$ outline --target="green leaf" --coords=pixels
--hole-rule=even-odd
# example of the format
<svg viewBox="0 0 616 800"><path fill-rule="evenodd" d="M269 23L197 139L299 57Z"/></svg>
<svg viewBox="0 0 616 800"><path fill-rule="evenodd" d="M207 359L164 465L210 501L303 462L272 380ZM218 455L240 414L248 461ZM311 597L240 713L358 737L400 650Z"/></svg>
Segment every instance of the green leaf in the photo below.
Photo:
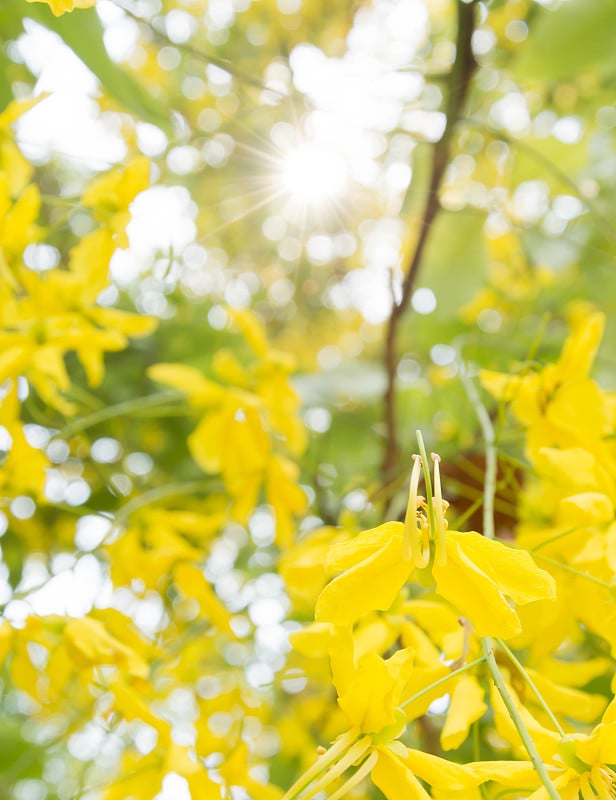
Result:
<svg viewBox="0 0 616 800"><path fill-rule="evenodd" d="M9 78L11 63L1 48L0 51L0 112L4 110L13 98L12 88L11 83Z"/></svg>
<svg viewBox="0 0 616 800"><path fill-rule="evenodd" d="M428 286L433 289L438 301L437 309L430 321L440 324L457 319L459 308L471 299L482 284L485 276L486 258L483 240L484 213L469 210L455 212L445 211L439 214L432 229L417 282L417 287Z"/></svg>
<svg viewBox="0 0 616 800"><path fill-rule="evenodd" d="M78 10L56 18L46 5L35 3L27 6L22 15L30 17L50 30L58 34L64 42L96 76L107 93L119 103L141 120L154 124L168 133L172 132L171 117L163 103L154 97L142 87L124 70L110 59L103 43L103 29L97 14L94 8ZM23 0L8 0L15 5L26 6ZM21 9L16 7L15 12L20 13Z"/></svg>
<svg viewBox="0 0 616 800"><path fill-rule="evenodd" d="M616 70L616 50L614 46L616 27L616 4L610 0L571 0L560 5L554 10L542 9L532 27L528 42L513 65L513 74L519 78L546 80L561 80L573 77L584 70L595 69L602 75L614 74Z"/></svg>
<svg viewBox="0 0 616 800"><path fill-rule="evenodd" d="M13 91L11 77L12 72L15 68L15 64L8 58L6 46L10 41L18 38L22 31L22 8L13 9L12 3L0 3L0 113L13 99ZM23 2L19 5L25 7L27 3Z"/></svg>

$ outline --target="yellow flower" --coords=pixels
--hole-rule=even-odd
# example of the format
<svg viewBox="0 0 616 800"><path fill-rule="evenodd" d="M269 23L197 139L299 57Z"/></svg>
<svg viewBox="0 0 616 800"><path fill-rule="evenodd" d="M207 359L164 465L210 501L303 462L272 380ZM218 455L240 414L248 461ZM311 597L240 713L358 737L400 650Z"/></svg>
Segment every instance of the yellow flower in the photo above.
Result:
<svg viewBox="0 0 616 800"><path fill-rule="evenodd" d="M263 327L256 317L248 312L232 311L231 316L243 333L247 343L259 360L247 370L230 351L219 350L213 359L212 368L216 378L229 385L219 384L205 377L196 368L177 364L158 364L151 366L147 373L151 378L185 392L191 405L204 410L196 429L188 436L188 446L194 459L204 472L221 474L226 489L233 501L232 515L237 521L245 522L257 504L260 492L264 489L267 503L274 509L278 542L284 545L290 543L293 527L293 517L305 509L308 499L298 483L299 470L296 464L277 450L283 448L295 457L303 451L305 444L305 429L297 414L299 400L289 381L290 364L286 363L282 354L269 350Z"/></svg>
<svg viewBox="0 0 616 800"><path fill-rule="evenodd" d="M0 488L4 496L13 497L24 494L33 495L40 502L45 502L44 493L44 488L46 477L45 471L49 464L48 460L42 451L29 446L19 419L20 407L17 392L17 386L14 382L0 401L0 424L10 439L10 443L7 447L0 468Z"/></svg>
<svg viewBox="0 0 616 800"><path fill-rule="evenodd" d="M497 541L487 539L474 532L466 533L451 531L446 536L447 562L444 566L434 565L433 570L438 594L447 599L466 618L471 622L477 636L497 636L510 639L523 629L518 616L506 597L521 605L543 599L553 599L556 595L554 579L547 572L537 567L529 554L525 551L508 547Z"/></svg>
<svg viewBox="0 0 616 800"><path fill-rule="evenodd" d="M127 248L129 243L126 233L126 227L130 220L129 206L138 194L148 188L150 184L149 175L150 167L149 160L144 157L138 157L124 167L114 169L94 179L88 187L82 197L82 204L93 209L95 218L107 226L113 232L115 241L118 247Z"/></svg>
<svg viewBox="0 0 616 800"><path fill-rule="evenodd" d="M600 445L610 419L610 410L598 386L588 376L602 336L605 319L603 314L594 313L579 321L564 346L560 357L556 363L547 365L543 370L515 376L484 370L480 375L482 384L496 399L509 403L516 418L527 427L527 451L531 458L543 447L571 447L576 445L588 447L590 441L603 453L606 449Z"/></svg>
<svg viewBox="0 0 616 800"><path fill-rule="evenodd" d="M279 563L279 572L285 582L286 589L295 607L302 612L312 613L317 597L322 590L327 581L325 562L329 550L333 542L347 539L349 535L346 531L327 526L318 528L305 535L302 539L282 553Z"/></svg>
<svg viewBox="0 0 616 800"><path fill-rule="evenodd" d="M381 736L362 735L357 728L352 728L337 739L287 792L281 800L291 800L308 787L307 797L312 797L320 791L327 789L344 777L348 769L353 765L357 767L356 771L328 796L329 800L340 800L369 775L374 783L388 800L430 800L430 795L419 779L430 785L434 791L461 791L465 800L480 796L473 792L481 784L491 780L505 786L528 785L535 776L533 767L525 762L506 761L474 762L467 764L454 763L430 754L406 747L397 741L381 741Z"/></svg>
<svg viewBox="0 0 616 800"><path fill-rule="evenodd" d="M417 518L417 472L422 464L416 459L411 480L410 500L405 523L389 522L363 533L351 540L333 545L328 555L327 566L330 573L341 573L323 589L317 601L315 615L316 620L342 625L349 625L371 610L389 610L415 568L425 568L431 555L430 546L434 545L435 555L432 567L437 593L451 603L472 625L477 635L510 638L522 630L521 623L510 601L521 604L555 597L555 582L548 573L538 568L527 552L509 547L498 541L487 539L475 532L447 531L443 511L438 460L435 460L435 528L422 512ZM426 505L419 499L420 509Z"/></svg>
<svg viewBox="0 0 616 800"><path fill-rule="evenodd" d="M156 324L155 319L114 309L96 306L96 300L101 290L109 284L108 265L114 248L109 231L96 231L85 238L71 253L69 269L53 269L43 275L22 267L17 273L3 271L2 248L6 256L11 253L10 238L4 235L0 223L0 279L8 273L19 290L0 297L3 327L0 331L0 381L25 375L45 403L67 415L74 413L75 407L61 395L70 388L71 383L64 360L67 353L75 352L84 369L90 386L99 386L104 374L103 353L123 350L128 344L128 337L147 335ZM0 217L2 202L2 183L0 179ZM15 253L26 245L20 239ZM27 238L27 223L21 234ZM18 226L10 236L18 236ZM19 203L26 200L25 192Z"/></svg>
<svg viewBox="0 0 616 800"><path fill-rule="evenodd" d="M365 614L377 610L385 611L391 607L415 566L412 561L403 557L402 541L404 526L398 522L387 522L376 528L363 532L347 542L335 543L329 550L326 560L326 568L329 573L341 573L325 587L317 599L315 617L319 621L327 621L339 625L350 625Z"/></svg>
<svg viewBox="0 0 616 800"><path fill-rule="evenodd" d="M601 721L590 734L574 733L560 737L542 726L521 703L510 686L509 691L534 741L540 756L548 768L554 787L558 790L561 800L597 800L616 800L616 772L614 768L616 761L616 699L612 700L605 710ZM498 733L518 749L520 745L519 735L502 703L494 692L493 705ZM529 795L528 800L548 800L547 790L543 786ZM536 777L526 785L536 784Z"/></svg>
<svg viewBox="0 0 616 800"><path fill-rule="evenodd" d="M4 172L0 172L0 275L11 287L16 288L15 272L21 263L21 256L25 248L30 244L40 239L42 231L36 224L40 209L40 193L38 187L34 184L30 184L24 188L15 200L11 197L11 187L9 175Z"/></svg>
<svg viewBox="0 0 616 800"><path fill-rule="evenodd" d="M0 172L6 176L10 196L17 197L26 187L35 171L33 165L25 159L15 142L12 130L13 123L22 115L43 99L44 95L35 99L15 101L10 102L0 114Z"/></svg>
<svg viewBox="0 0 616 800"><path fill-rule="evenodd" d="M410 649L398 650L388 659L383 659L376 652L368 651L356 659L353 635L350 628L336 628L332 634L329 647L330 651L334 684L338 693L338 703L352 726L365 733L380 733L389 728L387 738L395 738L403 731L406 724L406 716L398 708L403 698L405 687L411 673L414 655Z"/></svg>
<svg viewBox="0 0 616 800"><path fill-rule="evenodd" d="M59 16L66 12L69 12L77 8L88 8L94 6L96 0L27 0L27 2L45 2L50 7L52 12L55 16Z"/></svg>

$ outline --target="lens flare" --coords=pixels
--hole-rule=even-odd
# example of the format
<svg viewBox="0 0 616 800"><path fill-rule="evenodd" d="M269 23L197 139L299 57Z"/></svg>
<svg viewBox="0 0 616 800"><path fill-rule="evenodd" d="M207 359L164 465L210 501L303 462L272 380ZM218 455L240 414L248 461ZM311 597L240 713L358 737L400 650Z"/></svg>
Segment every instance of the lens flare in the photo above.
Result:
<svg viewBox="0 0 616 800"><path fill-rule="evenodd" d="M314 206L340 198L346 191L348 184L348 169L341 157L326 149L313 145L302 145L288 152L284 159L281 172L281 185L292 201L301 205Z"/></svg>

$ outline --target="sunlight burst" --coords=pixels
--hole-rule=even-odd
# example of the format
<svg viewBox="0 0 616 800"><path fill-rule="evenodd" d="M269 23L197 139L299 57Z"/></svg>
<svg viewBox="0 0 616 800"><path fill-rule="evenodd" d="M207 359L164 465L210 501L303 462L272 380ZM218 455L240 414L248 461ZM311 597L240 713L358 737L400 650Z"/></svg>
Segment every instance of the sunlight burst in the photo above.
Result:
<svg viewBox="0 0 616 800"><path fill-rule="evenodd" d="M281 173L281 182L284 189L295 202L307 206L314 206L340 198L346 190L348 185L348 168L342 159L331 151L314 145L302 145L288 152L284 160Z"/></svg>

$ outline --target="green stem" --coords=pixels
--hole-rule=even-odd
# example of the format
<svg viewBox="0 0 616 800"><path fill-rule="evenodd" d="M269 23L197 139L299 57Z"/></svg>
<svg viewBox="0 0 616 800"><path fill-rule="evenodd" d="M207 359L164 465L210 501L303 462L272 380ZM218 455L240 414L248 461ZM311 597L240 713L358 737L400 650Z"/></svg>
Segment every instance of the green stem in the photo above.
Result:
<svg viewBox="0 0 616 800"><path fill-rule="evenodd" d="M461 526L476 512L483 502L483 499L480 495L468 508L453 521L451 526L453 530L461 530Z"/></svg>
<svg viewBox="0 0 616 800"><path fill-rule="evenodd" d="M496 662L492 642L489 637L485 637L482 641L485 659L495 684L511 719L538 774L549 797L553 800L561 800L559 795L547 772L545 765L542 760L518 710L507 688Z"/></svg>
<svg viewBox="0 0 616 800"><path fill-rule="evenodd" d="M426 499L428 508L430 527L430 531L434 532L436 528L433 503L433 492L430 474L429 462L423 436L421 431L417 429L416 434L420 455L422 460L422 464L426 491Z"/></svg>
<svg viewBox="0 0 616 800"><path fill-rule="evenodd" d="M551 720L555 728L560 735L564 737L565 733L557 718L554 714L531 678L524 667L511 650L502 640L496 639L497 644L506 654L535 695L539 703Z"/></svg>
<svg viewBox="0 0 616 800"><path fill-rule="evenodd" d="M134 498L121 507L113 522L115 527L119 527L129 518L132 513L141 508L153 504L159 500L171 497L191 494L216 487L216 482L211 479L201 479L192 481L173 483L155 488Z"/></svg>
<svg viewBox="0 0 616 800"><path fill-rule="evenodd" d="M540 560L544 562L568 572L578 577L593 583L611 592L613 591L614 587L607 583L593 576L576 569L567 564L540 554L535 554L535 559Z"/></svg>
<svg viewBox="0 0 616 800"><path fill-rule="evenodd" d="M463 362L460 366L460 376L469 400L473 406L481 428L485 445L485 456L486 462L484 482L483 525L483 535L489 539L495 539L494 512L494 502L496 489L497 469L497 458L494 429L488 412L480 397L474 384L468 373L466 366Z"/></svg>
<svg viewBox="0 0 616 800"><path fill-rule="evenodd" d="M329 800L339 800L351 791L356 786L360 784L372 769L378 759L378 753L374 750L350 778L330 796Z"/></svg>
<svg viewBox="0 0 616 800"><path fill-rule="evenodd" d="M478 496L480 499L480 505L484 504L483 490L481 491L474 487L465 484L454 478L447 476L447 487L454 490L458 496L474 501ZM516 512L516 506L512 503L502 498L494 498L494 511L500 511L503 515L514 516ZM459 528L452 526L454 530L459 530ZM483 482L483 474L482 476L482 484Z"/></svg>
<svg viewBox="0 0 616 800"><path fill-rule="evenodd" d="M469 663L464 665L444 676L410 697L401 704L399 708L404 708L413 702L419 699L426 694L432 691L433 689L462 674L484 662L485 658L486 657L482 656Z"/></svg>
<svg viewBox="0 0 616 800"><path fill-rule="evenodd" d="M549 545L576 532L582 530L582 526L575 526L577 527L570 528L553 536L537 545L529 550L529 552L534 554L540 549Z"/></svg>
<svg viewBox="0 0 616 800"><path fill-rule="evenodd" d="M161 405L170 401L180 399L184 395L174 390L159 393L145 397L136 398L103 408L75 420L56 433L52 438L60 438L64 439L110 419L139 411L147 407Z"/></svg>

